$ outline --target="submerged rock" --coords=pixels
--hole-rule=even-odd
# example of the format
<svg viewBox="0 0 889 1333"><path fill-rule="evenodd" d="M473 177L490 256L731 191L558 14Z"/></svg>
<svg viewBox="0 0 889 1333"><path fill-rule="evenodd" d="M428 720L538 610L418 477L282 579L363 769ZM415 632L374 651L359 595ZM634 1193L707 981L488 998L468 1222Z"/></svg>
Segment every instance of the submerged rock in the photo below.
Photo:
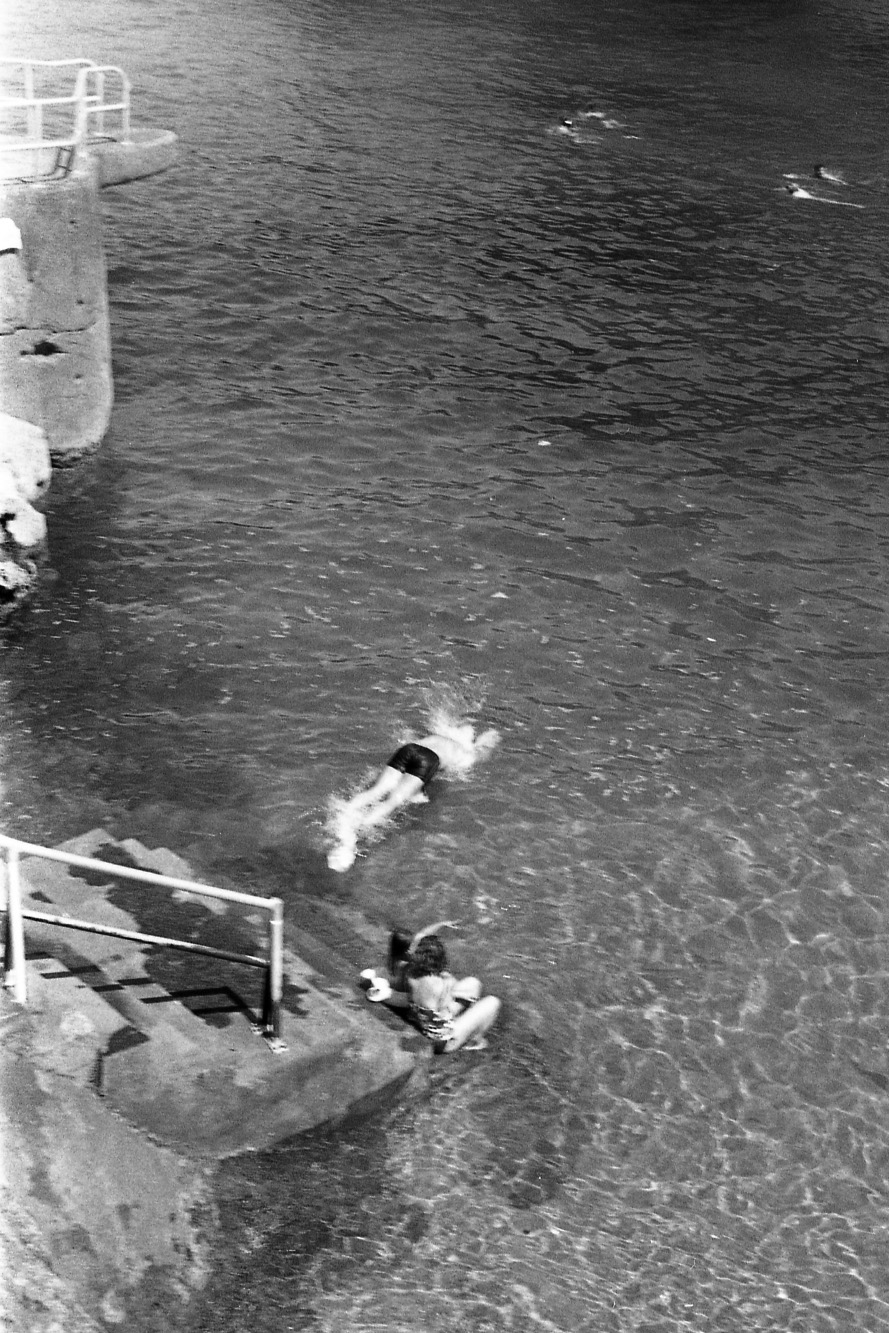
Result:
<svg viewBox="0 0 889 1333"><path fill-rule="evenodd" d="M44 432L33 424L0 411L0 623L30 599L37 581L37 567L30 555L44 546L46 541L46 520L33 503L41 501L49 486L51 471L49 448Z"/></svg>
<svg viewBox="0 0 889 1333"><path fill-rule="evenodd" d="M0 622L27 600L34 590L37 577L36 567L32 561L16 561L9 559L0 559Z"/></svg>
<svg viewBox="0 0 889 1333"><path fill-rule="evenodd" d="M48 490L51 476L51 464L48 440L43 430L30 422L0 411L0 477L9 476L22 496L32 502L43 496Z"/></svg>

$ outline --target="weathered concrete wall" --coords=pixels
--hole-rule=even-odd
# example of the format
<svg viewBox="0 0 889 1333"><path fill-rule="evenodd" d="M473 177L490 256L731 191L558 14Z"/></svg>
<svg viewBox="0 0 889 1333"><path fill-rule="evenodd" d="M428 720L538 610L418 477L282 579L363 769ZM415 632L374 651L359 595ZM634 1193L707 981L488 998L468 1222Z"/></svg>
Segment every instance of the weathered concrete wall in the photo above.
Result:
<svg viewBox="0 0 889 1333"><path fill-rule="evenodd" d="M38 999L36 1012L20 1009L0 991L0 1070L0 1139L0 1287L3 1291L0 1327L7 1333L92 1333L117 1327L156 1327L153 1320L136 1317L154 1304L163 1308L183 1307L206 1280L214 1214L209 1169L156 1143L110 1112L91 1088L82 1086L62 1058L89 1026L88 1017L69 1010L49 1043Z"/></svg>
<svg viewBox="0 0 889 1333"><path fill-rule="evenodd" d="M18 1007L0 988L0 1289L1 1333L97 1333L115 1327L145 1333L188 1324L188 1304L208 1278L216 1220L214 1161L231 1154L265 1148L315 1125L369 1112L390 1099L422 1091L431 1054L428 1042L394 1016L364 1002L348 963L300 929L294 933L313 955L325 955L327 971L320 973L288 947L285 951L285 1050L273 1051L250 1027L249 1014L234 1006L225 1027L175 1001L146 971L151 953L145 945L28 920L28 1007ZM27 856L21 860L24 910L67 915L109 926L141 929L141 921L110 900L126 897L127 884ZM190 867L167 849L147 849L133 839L116 844L100 829L65 844L65 850L192 880ZM172 908L194 924L194 896L177 889ZM131 907L145 911L145 896L129 881ZM212 916L238 915L238 909L214 901Z"/></svg>
<svg viewBox="0 0 889 1333"><path fill-rule="evenodd" d="M0 215L10 217L21 231L22 249L0 253L0 409L42 427L48 439L54 464L69 462L97 448L108 427L113 399L110 330L97 163L85 154L76 170L61 180L0 183Z"/></svg>

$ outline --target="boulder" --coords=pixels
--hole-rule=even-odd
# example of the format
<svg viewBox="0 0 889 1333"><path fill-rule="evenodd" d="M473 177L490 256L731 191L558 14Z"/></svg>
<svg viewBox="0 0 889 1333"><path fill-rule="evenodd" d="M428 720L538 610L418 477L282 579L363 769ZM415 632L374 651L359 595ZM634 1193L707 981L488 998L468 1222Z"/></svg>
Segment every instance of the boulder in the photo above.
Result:
<svg viewBox="0 0 889 1333"><path fill-rule="evenodd" d="M10 474L22 498L32 502L43 496L48 488L51 475L51 465L49 445L44 430L28 421L0 412L0 476Z"/></svg>
<svg viewBox="0 0 889 1333"><path fill-rule="evenodd" d="M0 623L13 610L22 604L30 595L36 583L36 568L31 561L18 561L0 557Z"/></svg>
<svg viewBox="0 0 889 1333"><path fill-rule="evenodd" d="M23 554L45 545L47 532L45 519L32 502L40 502L48 488L51 472L49 448L45 433L32 423L0 411L0 624L31 597L37 581L37 566Z"/></svg>
<svg viewBox="0 0 889 1333"><path fill-rule="evenodd" d="M20 550L29 550L43 545L46 539L46 521L44 515L36 510L20 493L11 475L0 466L0 547L10 547Z"/></svg>

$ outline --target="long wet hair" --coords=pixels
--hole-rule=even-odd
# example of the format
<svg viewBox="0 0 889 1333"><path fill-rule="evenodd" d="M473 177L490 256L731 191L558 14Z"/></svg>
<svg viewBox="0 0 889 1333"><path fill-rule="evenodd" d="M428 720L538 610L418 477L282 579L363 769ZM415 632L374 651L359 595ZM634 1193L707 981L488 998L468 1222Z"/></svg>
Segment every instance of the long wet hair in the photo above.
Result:
<svg viewBox="0 0 889 1333"><path fill-rule="evenodd" d="M406 976L415 979L431 975L437 975L447 970L447 957L444 945L439 937L433 934L422 938L411 952L406 970Z"/></svg>
<svg viewBox="0 0 889 1333"><path fill-rule="evenodd" d="M388 968L391 976L397 976L409 961L413 937L412 933L401 928L395 928L390 935L388 951Z"/></svg>

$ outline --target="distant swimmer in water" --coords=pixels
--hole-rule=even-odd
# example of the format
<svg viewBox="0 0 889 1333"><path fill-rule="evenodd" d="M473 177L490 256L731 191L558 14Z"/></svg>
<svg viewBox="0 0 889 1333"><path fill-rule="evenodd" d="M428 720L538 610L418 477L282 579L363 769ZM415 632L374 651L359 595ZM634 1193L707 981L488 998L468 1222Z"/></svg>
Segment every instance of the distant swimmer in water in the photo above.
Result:
<svg viewBox="0 0 889 1333"><path fill-rule="evenodd" d="M820 179L825 180L831 183L846 186L849 184L840 173L835 170L816 164L813 169L813 177Z"/></svg>
<svg viewBox="0 0 889 1333"><path fill-rule="evenodd" d="M558 125L547 132L570 137L573 141L589 144L601 144L600 130L618 130L626 128L623 122L610 118L604 111L590 110L581 110L563 118Z"/></svg>
<svg viewBox="0 0 889 1333"><path fill-rule="evenodd" d="M814 200L820 198L806 190L801 186L794 183L789 183L782 188L794 198Z"/></svg>
<svg viewBox="0 0 889 1333"><path fill-rule="evenodd" d="M339 873L347 869L356 861L358 837L382 823L398 810L408 805L428 802L426 789L437 773L464 773L493 749L499 739L497 731L489 730L477 736L471 723L452 726L442 726L441 730L400 746L388 761L372 785L339 806L333 821L335 844L327 855L328 866Z"/></svg>
<svg viewBox="0 0 889 1333"><path fill-rule="evenodd" d="M599 110L586 110L580 114L585 119L598 119L605 129L621 129L626 128L624 123L609 117L607 113Z"/></svg>
<svg viewBox="0 0 889 1333"><path fill-rule="evenodd" d="M845 200L831 198L810 192L797 183L793 177L788 177L790 182L781 188L793 198L815 201L831 205L862 209L864 205Z"/></svg>
<svg viewBox="0 0 889 1333"><path fill-rule="evenodd" d="M578 130L573 120L569 118L564 118L556 128L555 132L573 139L578 139Z"/></svg>

